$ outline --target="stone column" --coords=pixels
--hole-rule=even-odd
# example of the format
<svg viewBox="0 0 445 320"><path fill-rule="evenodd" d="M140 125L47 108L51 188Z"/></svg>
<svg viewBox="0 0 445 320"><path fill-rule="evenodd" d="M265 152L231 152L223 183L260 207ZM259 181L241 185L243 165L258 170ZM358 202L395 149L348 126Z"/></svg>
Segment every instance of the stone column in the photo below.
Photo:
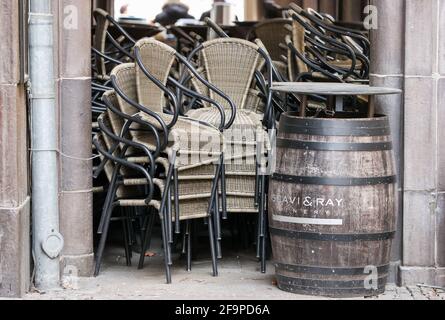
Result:
<svg viewBox="0 0 445 320"><path fill-rule="evenodd" d="M404 49L405 19L404 15L405 5L405 0L372 0L371 5L377 6L378 12L378 30L371 30L371 72L370 79L372 85L398 88L403 90L404 86ZM392 282L395 282L397 278L398 267L402 259L403 201L403 162L404 142L403 135L404 99L403 95L396 95L392 96L384 96L376 98L376 107L378 112L389 116L391 125L396 163L398 170L398 181L399 185L398 196L399 201L398 216L398 231L393 245L392 264L393 262L392 275Z"/></svg>
<svg viewBox="0 0 445 320"><path fill-rule="evenodd" d="M65 0L61 1L53 0L55 14L56 52L55 56L58 61L56 72L58 94L59 130L59 140L61 153L60 160L60 232L64 236L65 244L61 258L61 271L66 273L74 271L80 276L92 276L94 256L93 251L92 192L92 161L88 160L92 156L91 109L91 60L90 56L91 26L91 1Z"/></svg>
<svg viewBox="0 0 445 320"><path fill-rule="evenodd" d="M342 21L351 22L356 22L361 21L362 13L362 1L360 0L342 0L341 5L341 19Z"/></svg>
<svg viewBox="0 0 445 320"><path fill-rule="evenodd" d="M311 8L317 11L318 11L318 2L320 1L316 0L303 0L302 2L303 8Z"/></svg>
<svg viewBox="0 0 445 320"><path fill-rule="evenodd" d="M25 89L20 77L22 65L20 57L19 12L18 1L0 0L0 33L2 37L2 44L0 48L0 181L0 297L21 297L29 290L30 280L30 204L28 180L27 120Z"/></svg>
<svg viewBox="0 0 445 320"><path fill-rule="evenodd" d="M338 14L338 4L337 0L319 0L319 8L320 12L329 14L335 18L337 18Z"/></svg>
<svg viewBox="0 0 445 320"><path fill-rule="evenodd" d="M245 3L245 19L249 21L256 21L262 18L263 14L263 7L259 0L246 0Z"/></svg>
<svg viewBox="0 0 445 320"><path fill-rule="evenodd" d="M444 112L445 98L445 3L441 0L406 0L405 71L405 166L403 264L401 268L401 281L402 285L422 283L445 286L445 172L445 116Z"/></svg>

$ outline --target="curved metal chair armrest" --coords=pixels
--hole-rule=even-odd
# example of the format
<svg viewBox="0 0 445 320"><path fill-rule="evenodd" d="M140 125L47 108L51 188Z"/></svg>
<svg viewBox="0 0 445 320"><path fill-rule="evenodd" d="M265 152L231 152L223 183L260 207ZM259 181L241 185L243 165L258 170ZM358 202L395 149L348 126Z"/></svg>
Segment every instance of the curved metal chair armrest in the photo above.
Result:
<svg viewBox="0 0 445 320"><path fill-rule="evenodd" d="M152 201L154 194L154 186L153 179L147 171L141 166L127 161L121 158L116 157L111 154L102 148L101 144L97 141L97 137L93 138L93 143L99 153L110 160L120 165L134 170L139 172L146 178L148 183L149 189L148 195L145 201L147 205Z"/></svg>
<svg viewBox="0 0 445 320"><path fill-rule="evenodd" d="M291 12L291 16L293 20L298 22L301 25L308 31L313 34L317 36L324 41L325 41L333 46L344 49L345 50L349 53L349 57L352 61L352 70L355 70L356 62L356 55L353 49L349 46L342 42L336 40L323 34L318 30L309 24L304 21L303 20L296 12ZM344 79L348 77L348 76L352 74L352 72L349 74L344 75Z"/></svg>
<svg viewBox="0 0 445 320"><path fill-rule="evenodd" d="M307 65L311 68L334 80L334 81L343 82L342 79L328 72L322 68L310 61L295 48L289 36L286 37L286 42L292 53L295 55Z"/></svg>
<svg viewBox="0 0 445 320"><path fill-rule="evenodd" d="M221 117L221 120L219 128L220 131L223 131L225 126L225 112L223 107L218 103L214 100L208 97L206 97L184 86L176 80L173 78L169 77L169 81L175 86L182 91L183 91L192 96L199 99L200 100L207 102L213 105L217 108L220 113Z"/></svg>
<svg viewBox="0 0 445 320"><path fill-rule="evenodd" d="M122 62L113 58L108 56L94 48L91 48L94 53L100 56L104 59L107 59L105 60L110 61L116 64L122 64Z"/></svg>
<svg viewBox="0 0 445 320"><path fill-rule="evenodd" d="M197 79L211 90L220 96L229 103L232 112L231 117L227 124L225 124L224 129L225 130L230 128L233 124L235 120L237 112L237 109L234 103L225 93L202 77L186 58L179 54L179 53L175 53L177 58ZM200 48L204 47L201 44Z"/></svg>
<svg viewBox="0 0 445 320"><path fill-rule="evenodd" d="M174 32L178 34L183 38L189 42L189 43L194 44L195 40L188 34L180 28L176 26L171 26L170 29L173 30L174 30Z"/></svg>
<svg viewBox="0 0 445 320"><path fill-rule="evenodd" d="M308 48L307 46L307 50L315 56L318 60L322 67L326 68L326 70L332 72L337 73L343 75L346 73L349 75L354 74L355 70L352 70L339 67L330 64L320 52L309 46Z"/></svg>
<svg viewBox="0 0 445 320"><path fill-rule="evenodd" d="M204 20L204 21L210 28L214 30L217 35L222 38L225 38L229 37L227 33L217 24L212 20L209 18L207 16Z"/></svg>
<svg viewBox="0 0 445 320"><path fill-rule="evenodd" d="M143 120L137 116L131 116L126 114L122 112L111 103L105 95L102 99L108 109L109 109L114 113L123 118L127 120L127 121L120 136L124 137L125 136L133 123L136 123L145 127L149 129L153 134L155 138L156 142L156 150L153 154L154 158L157 158L167 145L168 141L168 131L164 131L164 142L162 145L160 138L158 130L152 125Z"/></svg>
<svg viewBox="0 0 445 320"><path fill-rule="evenodd" d="M126 49L120 45L120 43L115 39L112 36L108 31L106 34L108 39L112 44L118 51L131 59L134 59L133 55Z"/></svg>
<svg viewBox="0 0 445 320"><path fill-rule="evenodd" d="M169 130L175 123L172 121L168 126L165 122L158 114L143 106L137 102L136 102L127 96L120 88L117 84L116 79L114 75L112 75L111 78L113 85L114 88L117 94L125 101L138 110L152 117L159 123L162 128L162 130L168 138ZM165 148L167 144L167 141L164 141L163 146Z"/></svg>
<svg viewBox="0 0 445 320"><path fill-rule="evenodd" d="M137 43L136 42L134 38L111 16L109 15L108 14L106 18L117 28L120 33L126 37L129 41L133 43L133 45Z"/></svg>
<svg viewBox="0 0 445 320"><path fill-rule="evenodd" d="M151 175L154 176L156 167L154 158L152 154L149 149L145 146L139 143L124 138L125 135L121 136L119 136L114 133L107 127L103 121L102 117L99 117L97 122L98 122L99 127L102 132L113 140L117 141L126 145L142 150L147 157L149 161L147 168L147 170L149 170ZM128 130L123 130L128 132L129 128ZM125 154L121 155L125 157Z"/></svg>
<svg viewBox="0 0 445 320"><path fill-rule="evenodd" d="M136 62L143 72L147 78L151 81L161 90L168 96L173 103L174 111L173 118L171 122L167 127L170 129L175 125L179 117L179 114L180 110L178 100L176 96L160 81L150 73L143 63L139 48L135 46L135 58Z"/></svg>
<svg viewBox="0 0 445 320"><path fill-rule="evenodd" d="M340 34L348 36L359 39L365 43L370 47L370 41L364 35L357 31L352 30L339 26L327 24L323 19L323 15L320 14L314 10L307 10L309 11L304 10L295 3L290 3L289 7L298 14L300 14L304 17L308 19L315 24L316 24L331 32Z"/></svg>
<svg viewBox="0 0 445 320"><path fill-rule="evenodd" d="M112 90L112 88L105 85L100 84L93 81L92 84L91 84L94 90L105 91L103 92L107 91Z"/></svg>
<svg viewBox="0 0 445 320"><path fill-rule="evenodd" d="M189 33L190 37L194 38L197 43L201 43L204 42L204 39L198 34L192 31Z"/></svg>

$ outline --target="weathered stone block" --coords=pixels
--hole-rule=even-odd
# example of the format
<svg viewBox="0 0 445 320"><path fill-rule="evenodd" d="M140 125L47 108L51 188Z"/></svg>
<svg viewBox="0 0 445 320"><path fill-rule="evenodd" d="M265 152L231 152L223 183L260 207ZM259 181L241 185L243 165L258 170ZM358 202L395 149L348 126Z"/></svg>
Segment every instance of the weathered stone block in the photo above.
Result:
<svg viewBox="0 0 445 320"><path fill-rule="evenodd" d="M438 191L441 192L445 191L445 79L439 79L437 84L438 106L438 147L437 145L438 153Z"/></svg>
<svg viewBox="0 0 445 320"><path fill-rule="evenodd" d="M399 275L400 279L400 286L415 286L419 284L423 284L442 287L445 286L445 268L429 268L415 267L411 267L401 266Z"/></svg>
<svg viewBox="0 0 445 320"><path fill-rule="evenodd" d="M63 277L74 273L75 276L80 277L92 277L94 270L94 254L92 253L87 255L69 256L62 256L60 265L61 275Z"/></svg>
<svg viewBox="0 0 445 320"><path fill-rule="evenodd" d="M83 13L91 12L91 1L64 0L59 2L58 9L58 25L59 47L58 56L60 68L59 73L60 77L64 78L87 77L91 77L91 60L90 56L91 48L91 38L88 36L91 32L91 16Z"/></svg>
<svg viewBox="0 0 445 320"><path fill-rule="evenodd" d="M445 2L443 1L439 1L439 19L438 23L439 29L439 72L441 75L445 75Z"/></svg>
<svg viewBox="0 0 445 320"><path fill-rule="evenodd" d="M435 1L427 0L406 0L406 33L405 46L406 44L405 55L406 62L405 69L406 75L422 75L426 76L431 75L434 71L434 54L433 54L437 37L437 28L434 22L437 12L434 11Z"/></svg>
<svg viewBox="0 0 445 320"><path fill-rule="evenodd" d="M405 78L405 131L405 189L411 191L434 190L436 186L437 175L436 174L437 150L436 146L437 124L436 110L434 94L434 82L432 78Z"/></svg>
<svg viewBox="0 0 445 320"><path fill-rule="evenodd" d="M30 284L30 202L28 198L20 207L8 209L6 208L0 208L0 297L17 298L21 297L29 290Z"/></svg>
<svg viewBox="0 0 445 320"><path fill-rule="evenodd" d="M92 192L86 192L84 193L61 193L60 198L60 210L62 213L60 216L60 231L65 240L65 245L61 256L78 256L89 255L93 253L93 235L92 228L93 224L92 209L92 200L93 202Z"/></svg>
<svg viewBox="0 0 445 320"><path fill-rule="evenodd" d="M437 199L436 194L425 192L404 192L404 208L403 261L403 266L427 267L431 267L435 266L435 243L436 207Z"/></svg>
<svg viewBox="0 0 445 320"><path fill-rule="evenodd" d="M403 14L404 8L404 0L394 0L390 1L384 0L372 0L370 3L378 8L378 29L371 31L371 73L382 75L402 75L404 72L404 40L405 18Z"/></svg>
<svg viewBox="0 0 445 320"><path fill-rule="evenodd" d="M437 245L436 254L436 266L441 267L445 267L445 193L438 194L438 203L436 211L436 241Z"/></svg>
<svg viewBox="0 0 445 320"><path fill-rule="evenodd" d="M63 191L87 190L92 188L92 161L84 160L91 158L92 154L91 103L91 80L74 80L64 79L59 82L61 123L60 134L62 152L69 157L61 157L61 164L62 176L61 187Z"/></svg>
<svg viewBox="0 0 445 320"><path fill-rule="evenodd" d="M2 43L0 46L0 84L14 84L19 82L20 75L19 50L19 26L18 5L18 1L0 0L0 33L2 36Z"/></svg>
<svg viewBox="0 0 445 320"><path fill-rule="evenodd" d="M28 187L27 186L27 162L28 158L26 130L26 119L27 115L24 97L24 90L22 86L12 85L0 85L0 184L0 207L16 207L26 199Z"/></svg>

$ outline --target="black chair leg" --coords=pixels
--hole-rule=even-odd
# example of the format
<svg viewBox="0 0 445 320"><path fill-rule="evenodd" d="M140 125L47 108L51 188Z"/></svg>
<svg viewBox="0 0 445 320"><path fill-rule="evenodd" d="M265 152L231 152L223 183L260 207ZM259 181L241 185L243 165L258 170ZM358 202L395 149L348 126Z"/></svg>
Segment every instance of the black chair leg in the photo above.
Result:
<svg viewBox="0 0 445 320"><path fill-rule="evenodd" d="M113 202L117 189L117 183L118 171L115 169L113 176L110 183L106 198L105 200L103 209L98 229L98 234L102 234L104 229L104 225L106 221L108 210L109 212L109 208L112 204L112 200Z"/></svg>
<svg viewBox="0 0 445 320"><path fill-rule="evenodd" d="M187 270L189 273L192 269L192 229L191 227L192 221L188 220L186 223L186 237L187 241L186 245L187 249Z"/></svg>
<svg viewBox="0 0 445 320"><path fill-rule="evenodd" d="M182 236L183 239L182 243L182 247L181 254L184 256L186 256L187 252L187 234L188 233L184 232ZM185 227L185 231L186 231L186 225Z"/></svg>
<svg viewBox="0 0 445 320"><path fill-rule="evenodd" d="M145 260L146 251L150 249L151 243L151 238L155 220L155 216L151 208L150 210L150 214L147 218L147 222L146 225L143 230L145 231L144 234L141 234L142 243L141 246L141 252L138 267L139 270L143 269Z"/></svg>
<svg viewBox="0 0 445 320"><path fill-rule="evenodd" d="M222 249L221 245L222 239L221 218L219 208L219 202L218 191L215 196L214 207L214 216L216 221L215 226L216 246L217 253L217 257L218 259L222 259Z"/></svg>
<svg viewBox="0 0 445 320"><path fill-rule="evenodd" d="M168 210L169 204L171 210L171 192L170 194L171 188L172 178L174 170L174 165L176 161L176 154L174 154L172 158L172 164L170 165L168 173L166 179L166 184L163 196L162 198L160 211L164 221L164 225L167 243L166 249L167 251L167 261L170 266L172 265L171 248L170 244L172 243L172 239L170 239L170 235L172 235L172 222L171 211Z"/></svg>
<svg viewBox="0 0 445 320"><path fill-rule="evenodd" d="M167 230L165 218L162 218L161 221L162 237L164 253L164 261L166 276L166 280L167 284L171 284L172 283L171 270L170 266L169 257L168 247L169 247Z"/></svg>
<svg viewBox="0 0 445 320"><path fill-rule="evenodd" d="M222 196L221 202L222 214L222 218L223 220L227 220L228 219L227 206L227 196L226 179L226 175L225 164L223 161L221 168L221 181L220 179L221 185L221 198ZM222 158L224 162L224 155Z"/></svg>
<svg viewBox="0 0 445 320"><path fill-rule="evenodd" d="M211 215L210 215L208 219L208 228L210 244L211 254L212 258L212 262L213 276L216 277L218 276L217 260L215 244L214 230L213 227L213 219Z"/></svg>
<svg viewBox="0 0 445 320"><path fill-rule="evenodd" d="M172 182L170 182L170 187L169 187L167 192L168 196L167 195L168 198L166 210L167 210L167 223L169 242L171 244L173 244L173 229L172 222L173 224L172 201L172 192L171 187Z"/></svg>
<svg viewBox="0 0 445 320"><path fill-rule="evenodd" d="M260 183L259 170L259 166L260 165L256 164L255 181L255 207L259 208L258 207L259 205L260 189Z"/></svg>
<svg viewBox="0 0 445 320"><path fill-rule="evenodd" d="M127 217L126 224L128 232L129 248L129 253L130 261L133 257L133 247L136 243L133 223L134 211L135 213L134 208L127 208L126 213L126 219Z"/></svg>
<svg viewBox="0 0 445 320"><path fill-rule="evenodd" d="M116 208L116 204L112 205L108 207L108 212L105 213L105 217L102 235L101 235L98 248L97 250L95 268L94 276L96 277L99 275L105 247L108 235L109 228L111 221L112 211L113 213L115 206Z"/></svg>
<svg viewBox="0 0 445 320"><path fill-rule="evenodd" d="M175 169L174 172L174 186L175 190L174 194L175 200L174 199L175 209L175 234L180 234L180 214L179 195L179 173L177 169Z"/></svg>
<svg viewBox="0 0 445 320"><path fill-rule="evenodd" d="M257 259L261 259L261 235L260 237L261 232L260 217L260 212L258 215L256 227L256 257Z"/></svg>
<svg viewBox="0 0 445 320"><path fill-rule="evenodd" d="M123 230L123 235L125 252L126 264L129 268L131 265L131 258L129 241L128 226L128 215L125 209L126 208L121 208L121 218Z"/></svg>
<svg viewBox="0 0 445 320"><path fill-rule="evenodd" d="M266 273L266 252L267 238L266 221L267 219L265 215L265 208L266 192L265 194L266 188L266 180L264 175L262 176L261 177L261 189L260 206L261 226L261 271L262 273Z"/></svg>

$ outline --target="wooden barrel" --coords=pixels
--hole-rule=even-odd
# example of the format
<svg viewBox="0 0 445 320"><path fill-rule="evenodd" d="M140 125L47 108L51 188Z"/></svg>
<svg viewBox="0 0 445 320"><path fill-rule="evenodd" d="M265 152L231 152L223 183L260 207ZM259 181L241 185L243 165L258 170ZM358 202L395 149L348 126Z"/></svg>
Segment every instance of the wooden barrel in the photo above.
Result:
<svg viewBox="0 0 445 320"><path fill-rule="evenodd" d="M277 280L280 289L300 294L334 297L350 297L378 295L385 291L388 275L392 240L396 229L396 176L388 118L384 115L373 118L352 118L345 114L337 114L335 118L301 118L295 113L282 114L277 141L276 168L269 189L269 219L273 253L276 264Z"/></svg>

